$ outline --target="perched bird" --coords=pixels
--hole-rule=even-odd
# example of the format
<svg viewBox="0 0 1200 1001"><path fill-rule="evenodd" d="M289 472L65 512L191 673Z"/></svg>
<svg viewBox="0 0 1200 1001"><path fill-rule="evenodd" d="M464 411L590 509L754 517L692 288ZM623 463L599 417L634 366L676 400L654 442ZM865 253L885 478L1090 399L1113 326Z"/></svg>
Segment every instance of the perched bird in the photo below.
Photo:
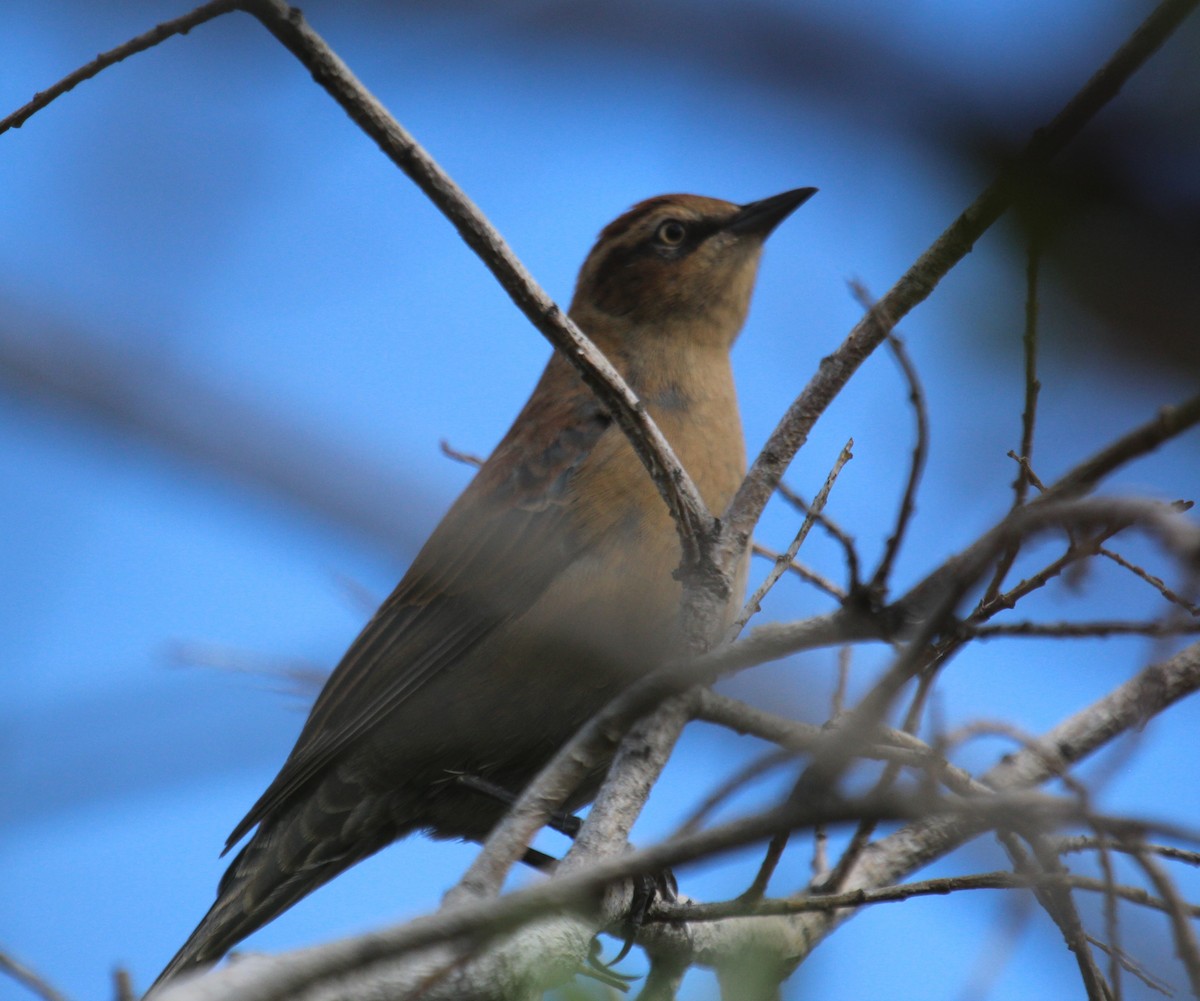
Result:
<svg viewBox="0 0 1200 1001"><path fill-rule="evenodd" d="M663 662L678 639L680 545L665 504L622 432L565 359L556 352L511 428L433 533L395 590L365 627L327 681L281 771L229 837L225 851L254 831L221 880L215 903L156 982L214 963L236 943L345 869L414 830L441 838L483 839L505 811L505 803L460 780L469 775L516 795L574 732L627 684ZM645 405L715 513L724 510L744 474L744 445L728 354L745 320L764 239L816 190L804 187L742 206L696 195L666 195L642 202L607 226L581 269L569 314L615 365ZM598 772L567 806L572 810L592 799L603 776ZM730 600L736 603L744 589L744 567Z"/></svg>

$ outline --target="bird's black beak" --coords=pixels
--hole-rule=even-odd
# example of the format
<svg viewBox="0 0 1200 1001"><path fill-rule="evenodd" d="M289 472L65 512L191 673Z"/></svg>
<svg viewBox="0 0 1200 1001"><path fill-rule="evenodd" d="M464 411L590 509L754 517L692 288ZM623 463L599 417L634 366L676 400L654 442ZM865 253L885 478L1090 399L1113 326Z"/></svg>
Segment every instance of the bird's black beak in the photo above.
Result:
<svg viewBox="0 0 1200 1001"><path fill-rule="evenodd" d="M756 235L764 239L788 216L817 192L815 186L795 189L742 206L724 228L735 233Z"/></svg>

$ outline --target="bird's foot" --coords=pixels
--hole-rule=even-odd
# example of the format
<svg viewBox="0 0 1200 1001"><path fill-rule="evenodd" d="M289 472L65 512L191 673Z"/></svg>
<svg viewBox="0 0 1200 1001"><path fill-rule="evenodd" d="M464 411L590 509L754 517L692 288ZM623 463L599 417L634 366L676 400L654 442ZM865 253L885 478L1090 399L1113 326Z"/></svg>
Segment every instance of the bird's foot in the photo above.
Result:
<svg viewBox="0 0 1200 1001"><path fill-rule="evenodd" d="M628 955L634 945L637 934L644 925L648 914L655 901L660 899L671 904L677 900L678 886L673 872L669 869L664 869L652 874L638 874L633 877L633 891L629 909L622 930L624 935L622 946L616 957L607 964L611 968Z"/></svg>

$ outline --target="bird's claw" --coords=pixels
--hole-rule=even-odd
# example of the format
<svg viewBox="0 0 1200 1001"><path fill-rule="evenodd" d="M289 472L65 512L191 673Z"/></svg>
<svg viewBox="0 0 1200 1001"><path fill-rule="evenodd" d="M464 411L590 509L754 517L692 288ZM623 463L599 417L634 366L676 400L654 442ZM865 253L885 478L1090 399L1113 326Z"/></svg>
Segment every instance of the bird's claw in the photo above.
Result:
<svg viewBox="0 0 1200 1001"><path fill-rule="evenodd" d="M633 982L640 978L635 975L625 975L611 969L612 964L604 962L601 958L602 945L598 938L594 938L591 943L586 968L581 968L580 972L584 975L623 992L627 992Z"/></svg>
<svg viewBox="0 0 1200 1001"><path fill-rule="evenodd" d="M633 892L628 913L622 929L624 936L622 946L616 957L607 964L611 968L627 956L635 943L636 936L645 923L645 920L656 898L672 904L677 900L678 884L671 869L664 869L652 874L639 874L633 877Z"/></svg>

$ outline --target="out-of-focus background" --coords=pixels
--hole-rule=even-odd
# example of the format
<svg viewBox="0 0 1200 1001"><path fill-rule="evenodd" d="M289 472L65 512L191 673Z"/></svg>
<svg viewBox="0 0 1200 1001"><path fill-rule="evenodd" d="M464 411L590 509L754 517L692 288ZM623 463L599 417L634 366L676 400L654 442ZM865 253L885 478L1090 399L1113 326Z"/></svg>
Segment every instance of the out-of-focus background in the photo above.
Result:
<svg viewBox="0 0 1200 1001"><path fill-rule="evenodd" d="M331 667L471 472L440 455L439 442L486 454L529 391L549 351L443 220L254 20L232 15L107 70L0 140L0 652L0 944L78 999L108 996L110 970L124 964L143 988L207 909L223 865L216 852L291 748L316 677ZM683 190L747 201L806 184L822 190L770 240L751 319L734 355L751 451L860 312L845 284L856 277L879 295L1151 9L1128 0L637 2L310 3L306 17L487 213L550 292L565 304L576 270L600 226L643 196ZM1030 232L1048 233L1041 304L1042 398L1034 466L1045 480L1195 388L1200 367L1200 23L1175 37L1038 186L902 327L929 394L933 452L912 538L898 566L897 586L911 583L1002 515L1010 501L1022 397L1023 248ZM1020 998L1079 995L1076 966L1048 921L1018 895L982 894L877 907L838 931L788 983L787 997ZM1098 697L1171 645L1132 639L1080 642L990 641L950 666L933 706L935 728L1001 717L1034 734ZM889 531L912 443L912 419L895 365L881 352L824 417L788 480L811 497L848 436L856 447L828 508L874 560ZM281 950L395 921L433 907L472 857L472 847L410 839L359 866L248 940L247 949ZM6 113L95 54L186 10L186 4L9 1L0 6L0 112ZM1196 774L1200 711L1185 703L1086 767L1101 808L1200 825ZM760 746L698 725L689 731L637 834L661 835ZM1048 619L1149 615L1157 595L1114 566L1047 590L1018 615ZM830 651L753 671L727 689L814 722L825 719L836 659ZM1197 495L1200 443L1195 433L1124 471L1111 487L1170 499ZM1164 919L1128 912L1125 948L1182 988ZM685 892L710 899L740 891L752 871L754 852L678 872ZM766 605L769 618L827 611L830 599L787 579ZM1004 866L994 845L980 841L928 875ZM792 512L771 509L759 540L783 549L797 526ZM804 883L809 854L801 841L774 885L782 893ZM842 580L839 551L815 536L803 558ZM1147 546L1116 547L1170 578L1170 561ZM965 763L981 767L1010 746L998 740L974 744ZM715 997L712 980L695 973L687 997ZM781 775L744 794L741 806L780 788ZM866 651L854 663L863 681L883 656ZM26 995L0 979L0 999Z"/></svg>

